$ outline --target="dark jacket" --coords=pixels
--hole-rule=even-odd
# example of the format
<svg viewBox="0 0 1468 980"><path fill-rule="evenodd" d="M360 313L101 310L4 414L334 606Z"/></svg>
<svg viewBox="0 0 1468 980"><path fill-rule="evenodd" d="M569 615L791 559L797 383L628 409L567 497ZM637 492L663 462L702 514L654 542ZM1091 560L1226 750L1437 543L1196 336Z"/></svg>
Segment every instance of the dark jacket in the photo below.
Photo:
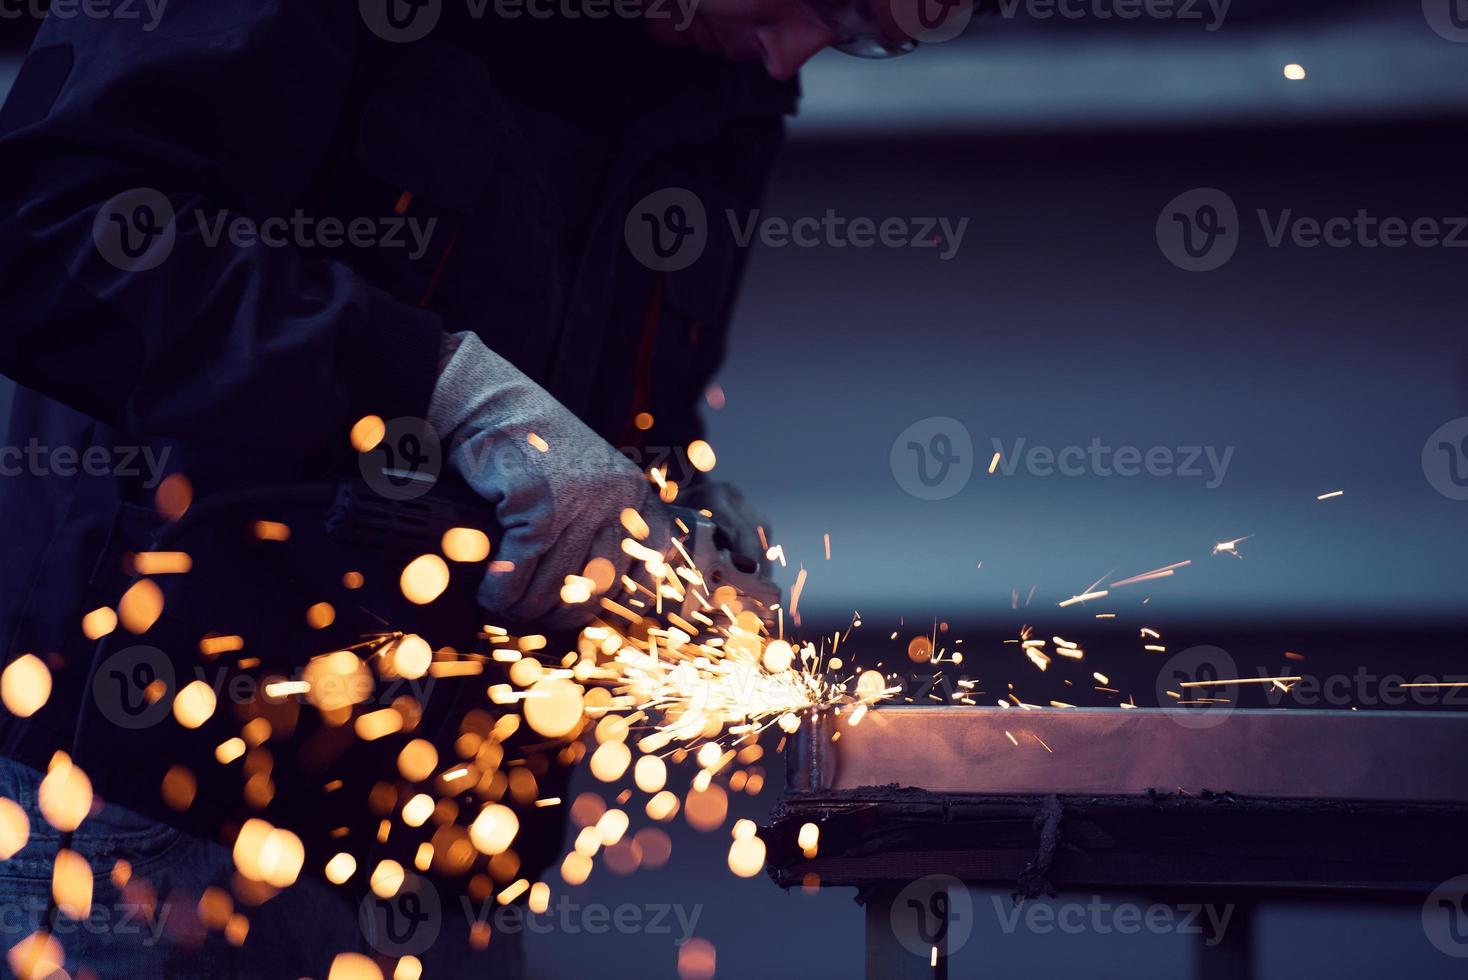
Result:
<svg viewBox="0 0 1468 980"><path fill-rule="evenodd" d="M631 204L666 186L692 189L714 217L753 208L797 92L752 66L655 46L628 20L472 16L465 0L444 0L434 31L411 44L386 41L366 25L358 3L322 0L173 0L154 31L133 20L48 19L0 115L0 371L19 383L8 445L37 444L50 454L0 478L0 637L10 658L32 651L51 662L58 688L36 717L0 720L0 752L38 766L72 740L80 707L88 711L80 755L107 796L154 812L164 772L184 758L200 785L190 816L214 822L238 806L242 772L216 793L209 751L253 709L223 703L203 735L187 735L169 719L134 727L94 708L164 669L177 687L223 663L198 652L207 632L243 635L255 678L294 675L306 658L380 628L473 630L475 610L445 602L426 611L402 603L392 567L377 567L321 538L315 511L282 503L226 514L176 544L194 557L192 573L160 577L166 614L142 637L119 631L99 647L81 634L82 614L115 603L130 580L129 553L145 548L159 524L153 494L163 473L185 473L199 503L238 487L335 479L357 467L346 436L356 418L423 415L445 331L473 330L617 445L683 446L698 434L697 401L719 361L741 259L723 219L711 221L708 248L688 269L657 273L635 260L623 237ZM220 216L268 220L373 219L362 240L278 247L210 239ZM300 725L308 747L276 748L274 814L294 780L314 790L354 752L281 707L276 731ZM106 244L109 224L157 227L160 195L175 215L172 249L154 269ZM257 517L290 523L291 542L261 542L247 532ZM303 609L330 600L338 618L326 631L303 628ZM163 650L170 664L137 666L149 653L116 657L138 643ZM113 666L83 693L90 665L100 657ZM344 590L345 570L367 571L366 589ZM422 255L402 226L412 218L425 231ZM310 805L290 816L335 825ZM459 707L484 701L482 679L465 695ZM647 433L630 424L644 410L658 421ZM392 225L406 247L385 246Z"/></svg>

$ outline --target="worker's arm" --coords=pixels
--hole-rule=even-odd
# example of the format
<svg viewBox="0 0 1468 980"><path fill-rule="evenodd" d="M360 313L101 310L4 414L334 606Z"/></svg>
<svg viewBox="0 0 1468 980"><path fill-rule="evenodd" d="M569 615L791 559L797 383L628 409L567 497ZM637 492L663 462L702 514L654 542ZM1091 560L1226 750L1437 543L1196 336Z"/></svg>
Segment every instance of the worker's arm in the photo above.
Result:
<svg viewBox="0 0 1468 980"><path fill-rule="evenodd" d="M333 0L173 0L156 30L82 18L48 23L0 118L0 166L9 202L0 211L0 372L97 418L148 436L182 437L210 445L268 451L283 459L310 457L362 414L426 416L449 448L448 461L493 508L504 531L481 596L487 607L524 622L552 618L567 575L582 575L593 558L604 558L618 579L632 568L621 515L629 507L643 515L652 547L665 548L670 528L645 477L537 385L466 332L447 344L438 317L395 300L358 277L346 264L293 247L237 247L226 234L210 239L223 211L263 221L294 214L332 141L357 61L358 4ZM158 225L167 209L178 215L168 256L151 269L148 255L117 254L106 225ZM584 604L556 621L582 620L594 607ZM127 228L139 244L145 227Z"/></svg>
<svg viewBox="0 0 1468 980"><path fill-rule="evenodd" d="M148 436L176 437L297 457L310 455L367 411L387 417L424 414L439 359L442 327L437 316L402 303L362 281L346 264L296 247L236 246L226 234L211 244L205 231L221 216L291 216L331 144L357 57L362 28L356 4L324 0L172 0L152 31L144 19L48 18L0 116L0 279L0 373L94 417ZM94 221L128 224L137 242L159 209L108 214L107 202L137 187L161 193L178 217L168 257L153 269L124 269L94 241Z"/></svg>
<svg viewBox="0 0 1468 980"><path fill-rule="evenodd" d="M645 474L530 379L468 332L460 334L434 389L426 420L451 448L447 461L494 510L501 532L478 598L485 608L507 616L513 624L579 627L600 609L585 596L563 607L562 590L571 575L598 580L598 592L621 593L622 578L644 566L655 573L670 544L672 521ZM629 538L645 543L640 548L623 545Z"/></svg>

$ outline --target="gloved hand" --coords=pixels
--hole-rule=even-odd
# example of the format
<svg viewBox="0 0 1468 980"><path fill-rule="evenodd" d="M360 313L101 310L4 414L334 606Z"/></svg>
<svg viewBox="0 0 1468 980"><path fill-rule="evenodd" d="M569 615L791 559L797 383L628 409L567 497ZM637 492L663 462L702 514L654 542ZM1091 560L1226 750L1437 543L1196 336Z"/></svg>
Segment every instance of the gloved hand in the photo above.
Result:
<svg viewBox="0 0 1468 980"><path fill-rule="evenodd" d="M494 508L503 537L494 544L491 566L478 594L481 605L515 623L533 623L546 629L584 625L598 610L596 601L574 605L562 604L560 594L566 575L582 575L591 559L601 557L612 563L618 577L629 572L635 560L624 552L621 541L629 536L620 519L624 508L636 509L651 531L643 544L659 553L668 551L673 525L649 478L528 377L468 333L457 334L458 345L444 365L431 398L427 420L448 449L447 462Z"/></svg>
<svg viewBox="0 0 1468 980"><path fill-rule="evenodd" d="M736 486L720 481L706 481L684 488L677 501L679 505L710 512L731 551L754 560L767 573L769 563L757 529L763 526L767 540L771 540L771 525L748 504L743 494Z"/></svg>

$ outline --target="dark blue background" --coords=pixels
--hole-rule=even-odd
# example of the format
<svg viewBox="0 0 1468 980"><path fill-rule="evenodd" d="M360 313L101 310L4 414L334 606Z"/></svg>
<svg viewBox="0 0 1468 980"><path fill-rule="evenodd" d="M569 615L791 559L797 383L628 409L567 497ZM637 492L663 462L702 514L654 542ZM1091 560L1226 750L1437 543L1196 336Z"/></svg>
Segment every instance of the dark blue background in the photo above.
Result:
<svg viewBox="0 0 1468 980"><path fill-rule="evenodd" d="M931 250L756 248L722 384L728 405L708 415L722 475L741 483L769 516L792 562L810 569L803 605L811 629L834 627L859 609L870 624L858 647L877 657L896 624L953 620L972 648L991 649L1025 623L1086 640L1092 612L1055 605L1112 571L1113 579L1190 558L1195 564L1167 581L1123 591L1107 606L1132 625L1160 622L1198 642L1221 642L1247 626L1254 650L1297 648L1323 624L1348 638L1364 622L1386 635L1432 624L1438 641L1425 656L1444 671L1458 666L1468 580L1468 506L1435 493L1420 467L1424 439L1443 422L1468 414L1468 352L1462 327L1466 250L1268 249L1252 212L1414 217L1468 215L1463 123L1468 100L1468 50L1428 31L1417 4L1237 3L1219 32L1178 24L997 23L889 66L823 56L806 76L807 102L769 193L769 216L969 217L961 251L946 263ZM721 976L852 976L861 969L861 913L848 891L782 894L763 877L740 882L723 868L729 833L693 834L679 822L672 865L622 880L599 867L576 901L701 904L698 932L718 945ZM1458 976L1459 965L1427 944L1414 906L1337 908L1265 907L1256 936L1261 977ZM955 976L1177 976L1189 969L1192 941L1184 935L1002 935L987 895L978 895L978 932L954 960ZM1111 445L1234 447L1222 486L1176 478L987 476L990 440L1085 446L1094 436ZM1206 185L1227 191L1245 217L1246 235L1231 263L1211 274L1184 273L1165 260L1153 236L1159 210L1178 193ZM894 438L929 415L958 418L977 444L975 476L956 497L931 503L905 494L888 464ZM535 936L530 942L536 976L673 976L676 952L666 935ZM1316 662L1391 669L1413 643L1331 643ZM779 759L770 756L765 794L742 799L733 815L763 819L779 793ZM1092 652L1095 669L1126 672L1128 648L1111 635ZM1249 534L1241 559L1208 556L1212 543ZM1310 77L1291 84L1280 73L1288 60L1306 64ZM976 671L1001 670L976 655Z"/></svg>

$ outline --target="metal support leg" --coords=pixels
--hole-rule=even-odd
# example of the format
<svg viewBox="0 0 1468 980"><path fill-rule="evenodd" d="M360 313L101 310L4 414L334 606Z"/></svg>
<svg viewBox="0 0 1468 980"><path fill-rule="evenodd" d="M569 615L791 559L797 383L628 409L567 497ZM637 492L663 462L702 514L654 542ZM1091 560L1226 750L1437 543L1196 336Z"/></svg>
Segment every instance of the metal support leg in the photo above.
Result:
<svg viewBox="0 0 1468 980"><path fill-rule="evenodd" d="M947 890L940 885L934 887L925 881L903 887L888 885L875 886L865 893L865 974L868 980L947 980L949 901Z"/></svg>
<svg viewBox="0 0 1468 980"><path fill-rule="evenodd" d="M1250 980L1253 976L1253 907L1248 902L1233 903L1232 912L1223 928L1216 934L1211 923L1206 923L1195 952L1195 975L1198 980Z"/></svg>

